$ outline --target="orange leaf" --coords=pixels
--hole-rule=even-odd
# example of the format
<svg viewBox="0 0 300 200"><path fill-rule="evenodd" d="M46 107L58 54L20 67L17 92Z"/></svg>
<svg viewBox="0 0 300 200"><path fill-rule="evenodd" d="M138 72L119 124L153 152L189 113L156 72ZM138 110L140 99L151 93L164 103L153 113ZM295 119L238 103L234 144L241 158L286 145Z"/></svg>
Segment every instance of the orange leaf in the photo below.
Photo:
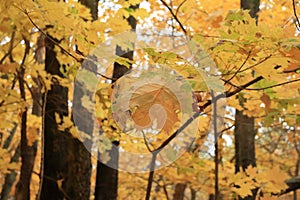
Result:
<svg viewBox="0 0 300 200"><path fill-rule="evenodd" d="M153 127L155 120L157 123L157 128L162 129L167 132L171 131L175 123L179 121L177 111L180 110L180 105L176 97L170 90L163 86L156 84L149 84L141 87L136 90L133 94L130 101L130 106L136 110L132 113L132 117L136 124L144 128L148 128Z"/></svg>

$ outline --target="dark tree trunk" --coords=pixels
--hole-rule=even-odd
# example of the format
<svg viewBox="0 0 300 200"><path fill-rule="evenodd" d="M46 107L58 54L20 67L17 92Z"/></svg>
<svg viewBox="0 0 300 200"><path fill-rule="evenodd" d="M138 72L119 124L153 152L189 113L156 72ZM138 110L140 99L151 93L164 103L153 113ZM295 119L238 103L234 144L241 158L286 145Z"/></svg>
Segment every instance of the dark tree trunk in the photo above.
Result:
<svg viewBox="0 0 300 200"><path fill-rule="evenodd" d="M36 155L37 148L36 143L32 145L28 144L27 133L27 108L24 108L24 109L21 116L21 142L20 146L21 154L21 163L20 178L16 186L15 199L18 200L29 200L30 198L30 183L34 164L34 160ZM26 100L25 83L24 79L25 71L24 64L27 56L29 52L30 46L29 41L25 39L25 50L23 60L21 64L20 69L17 74L20 87L20 91L21 97L25 102Z"/></svg>
<svg viewBox="0 0 300 200"><path fill-rule="evenodd" d="M236 172L240 171L240 167L244 171L249 165L256 166L255 153L255 138L254 119L253 117L249 117L245 115L243 115L242 111L240 111L236 110L235 123L235 129L234 133L235 137L235 159L236 157L235 170ZM244 198L240 198L238 199L249 200L254 200L255 198L255 190L252 197L249 196Z"/></svg>
<svg viewBox="0 0 300 200"><path fill-rule="evenodd" d="M90 154L92 142L88 139L82 138L84 140L84 144L76 138L71 138L67 140L68 154L68 170L64 184L64 190L72 200L84 200L90 198L90 181L92 169L91 158L91 154ZM73 112L72 115L76 120L74 121L80 122L80 126L77 126L78 129L86 134L92 136L94 123L93 125L92 113L83 106L83 102L81 100L84 95L92 97L94 91L89 91L82 89L82 86L77 82L75 82L74 95L73 103L73 107L76 107L76 112ZM96 20L98 15L98 0L81 0L80 3L84 5L90 9L92 16L93 20ZM96 71L96 65L91 62L87 62L81 67Z"/></svg>
<svg viewBox="0 0 300 200"><path fill-rule="evenodd" d="M119 158L117 146L118 146L119 142L115 141L114 140L112 149L110 152L111 160L107 162L109 166L106 165L99 161L97 163L96 186L95 189L95 200L115 200L117 199L118 189L118 160Z"/></svg>
<svg viewBox="0 0 300 200"><path fill-rule="evenodd" d="M99 0L79 0L79 2L89 8L93 19L94 20L98 19L98 4Z"/></svg>
<svg viewBox="0 0 300 200"><path fill-rule="evenodd" d="M197 192L197 191L192 188L190 189L191 191L191 200L196 200Z"/></svg>
<svg viewBox="0 0 300 200"><path fill-rule="evenodd" d="M235 132L234 130L235 138L235 150L236 148L235 155L236 161L235 166L235 170L237 173L240 169L241 166L244 171L249 165L256 166L255 155L255 150L254 139L255 135L254 122L254 118L243 115L242 111L240 111L236 110L235 123Z"/></svg>
<svg viewBox="0 0 300 200"><path fill-rule="evenodd" d="M244 9L250 10L250 16L253 18L258 19L258 15L257 14L259 10L260 2L260 0L242 0L240 1L241 3L241 8Z"/></svg>
<svg viewBox="0 0 300 200"><path fill-rule="evenodd" d="M256 135L254 119L253 117L249 117L243 114L243 111L236 110L234 136L235 134L235 157L236 161L235 166L235 170L237 173L240 169L245 170L249 165L256 166L255 149L255 135ZM258 19L257 13L259 10L260 0L241 0L241 8L250 10L251 17ZM252 190L253 196L248 196L244 198L238 198L245 200L255 200L257 190ZM240 103L243 108L242 100Z"/></svg>
<svg viewBox="0 0 300 200"><path fill-rule="evenodd" d="M53 78L53 83L50 90L48 91L46 101L44 121L44 147L43 151L44 155L44 170L42 175L43 181L42 179L41 199L48 200L48 199L63 200L65 196L61 185L58 185L58 181L63 181L67 168L67 145L66 141L69 133L58 130L58 125L55 119L55 113L59 114L61 118L68 115L68 109L67 105L68 95L68 89L60 85L57 80ZM55 75L62 76L60 69L61 65L57 59L56 54L54 50L54 44L48 35L45 39L46 52L45 63L45 69L49 74Z"/></svg>
<svg viewBox="0 0 300 200"><path fill-rule="evenodd" d="M235 154L236 160L235 171L238 172L241 166L244 171L249 165L256 166L255 149L255 136L256 132L254 126L255 126L254 122L255 118L243 115L243 111L236 110L235 125L235 132L234 130L235 138ZM241 8L250 10L251 17L258 19L257 13L259 10L260 0L241 0ZM254 200L256 195L256 190L253 191L253 196L242 198L245 200Z"/></svg>
<svg viewBox="0 0 300 200"><path fill-rule="evenodd" d="M184 198L184 193L187 185L182 183L177 183L175 186L175 191L173 196L173 200L183 200Z"/></svg>
<svg viewBox="0 0 300 200"><path fill-rule="evenodd" d="M114 168L109 167L100 161L97 162L96 186L95 189L95 200L116 200L118 195L118 161L119 157L118 152L118 147L119 141L112 141L113 145L112 149L109 153L112 160L108 161L111 163L110 166L114 166ZM117 79L121 77L129 70L128 67L119 64L119 63L115 62L114 65L113 75L113 79ZM133 51L125 52L119 47L117 45L116 50L116 55L133 60ZM127 20L133 31L136 27L136 20L134 17L130 16ZM132 7L133 9L137 9L139 5Z"/></svg>

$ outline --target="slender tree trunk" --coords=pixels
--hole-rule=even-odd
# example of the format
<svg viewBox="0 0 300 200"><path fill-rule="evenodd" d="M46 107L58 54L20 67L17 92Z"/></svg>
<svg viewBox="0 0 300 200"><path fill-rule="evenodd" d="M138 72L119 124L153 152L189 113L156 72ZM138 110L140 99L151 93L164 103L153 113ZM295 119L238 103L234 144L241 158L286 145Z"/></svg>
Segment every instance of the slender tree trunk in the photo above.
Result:
<svg viewBox="0 0 300 200"><path fill-rule="evenodd" d="M112 160L108 161L114 163L114 168L109 167L100 161L97 162L96 187L95 190L95 200L116 200L118 192L118 160L119 158L117 146L119 145L119 141L113 141L113 149L109 153ZM129 70L128 67L121 65L115 61L114 65L113 78L116 79L120 78L122 76ZM125 52L118 46L116 48L116 55L133 60L133 51ZM130 16L127 20L133 31L136 27L136 20L134 17ZM138 5L136 6L132 6L133 9L137 9Z"/></svg>
<svg viewBox="0 0 300 200"><path fill-rule="evenodd" d="M21 116L21 142L20 146L21 160L21 165L20 178L16 186L15 199L18 200L29 200L30 198L30 183L34 164L34 160L36 155L37 148L37 144L36 143L32 145L28 144L27 133L27 113L28 109L24 107L24 109ZM30 45L28 40L24 39L25 43L25 50L22 62L20 68L17 75L18 75L18 82L19 80L21 98L25 101L26 101L25 81L24 79L25 71L24 63L25 65L26 58L29 53Z"/></svg>
<svg viewBox="0 0 300 200"><path fill-rule="evenodd" d="M69 133L58 130L58 125L55 119L55 113L59 114L61 118L68 115L68 109L67 105L68 95L68 89L59 85L58 81L53 77L53 83L50 90L48 91L46 101L44 121L44 149L42 150L44 154L44 158L43 162L44 168L44 173L41 175L43 179L42 184L41 195L41 199L44 200L52 199L59 200L64 200L65 195L60 183L62 182L65 177L66 172L67 168L67 145L66 140ZM61 65L57 59L56 54L54 50L54 44L51 40L49 36L45 38L46 53L45 62L45 68L47 72L53 75L57 75L62 77L60 70Z"/></svg>
<svg viewBox="0 0 300 200"><path fill-rule="evenodd" d="M191 191L191 200L196 200L197 191L192 188L190 189Z"/></svg>
<svg viewBox="0 0 300 200"><path fill-rule="evenodd" d="M218 137L218 130L217 126L218 122L217 111L217 104L218 102L216 98L215 100L215 96L214 91L211 91L212 100L213 104L213 123L214 141L214 148L215 146L214 153L214 161L215 167L214 171L215 179L215 186L214 184L215 190L215 195L214 193L215 200L219 200L220 193L219 188L219 154Z"/></svg>
<svg viewBox="0 0 300 200"><path fill-rule="evenodd" d="M11 190L13 185L15 181L17 176L17 172L16 171L12 171L11 173L5 175L5 181L3 185L1 193L1 197L0 199L3 200L9 199ZM21 153L20 144L19 144L14 153L10 161L10 163L16 163L18 162L21 155ZM8 148L15 133L17 128L17 124L15 124L15 126L12 130L9 137L7 139L4 144L3 148L7 149Z"/></svg>
<svg viewBox="0 0 300 200"><path fill-rule="evenodd" d="M32 107L32 114L37 116L41 116L41 103L42 105L41 85L40 81L37 79L33 81L37 84L35 85L31 88L33 102ZM16 180L17 173L14 171L10 172L12 173L6 175L5 178L5 182L2 188L1 195L1 200L5 200L9 198L10 192L15 180ZM26 160L28 160L27 166L23 167L28 169L28 173L32 174L33 166L37 151L37 146L38 142L36 140L32 145L28 145L25 147L27 152ZM16 150L9 163L18 162L19 158L21 155L21 143L24 142L25 137L23 139L16 149ZM6 149L8 148L15 133L17 127L16 123L15 126L12 131L10 136L6 139L4 146L2 147ZM31 174L30 177L25 177L30 179L28 183L29 185L24 188L26 188L30 189L30 186ZM24 84L24 80L20 80L22 85ZM25 97L24 91L20 94ZM25 90L24 85L23 85L22 86L22 90ZM39 133L40 132L38 128L37 133ZM23 191L23 194L20 195L21 196L25 195ZM18 193L21 191L16 191L16 193ZM28 41L26 45L29 45ZM24 143L23 145L23 150L24 148ZM27 141L27 136L26 139ZM24 176L23 179L24 180Z"/></svg>
<svg viewBox="0 0 300 200"><path fill-rule="evenodd" d="M173 200L182 200L184 199L184 195L185 191L187 185L183 183L177 183L175 186L175 191L173 196Z"/></svg>
<svg viewBox="0 0 300 200"><path fill-rule="evenodd" d="M68 154L68 170L64 184L64 190L72 200L90 199L90 181L92 169L91 158L91 154L90 154L92 143L89 139L85 139L84 144L76 138L71 138L67 140ZM94 91L83 90L81 86L78 82L75 82L74 93L73 105L76 109L77 112L73 112L72 115L78 121L81 123L78 129L88 135L92 136L93 132L93 126L94 126L92 117L93 113L92 113L83 106L82 97L85 95L89 97L92 97ZM92 16L93 20L96 20L98 17L98 0L81 0L80 3L84 5L90 9ZM97 71L96 65L88 61L81 67L90 69L93 71Z"/></svg>
<svg viewBox="0 0 300 200"><path fill-rule="evenodd" d="M242 9L246 9L250 11L250 16L253 18L258 19L258 17L257 13L259 12L260 0L241 0L240 3L241 3L241 7Z"/></svg>
<svg viewBox="0 0 300 200"><path fill-rule="evenodd" d="M243 111L236 110L234 136L235 134L235 155L236 161L235 166L235 170L237 173L240 169L245 170L249 165L256 166L255 149L255 135L256 135L254 119L253 117L249 117L243 114ZM241 8L250 10L251 17L258 19L257 13L259 10L260 0L240 0ZM257 190L253 190L253 196L248 196L244 198L240 198L238 199L251 200L255 200ZM240 102L240 103L243 108L243 102Z"/></svg>
<svg viewBox="0 0 300 200"><path fill-rule="evenodd" d="M255 153L255 138L254 119L253 117L249 117L245 115L243 115L242 111L240 111L236 110L235 123L235 129L234 133L235 137L235 156L236 160L235 167L235 171L236 173L240 171L240 167L244 171L249 165L256 166ZM258 190L253 190L253 196L248 196L244 198L239 197L239 200L255 200L256 192Z"/></svg>
<svg viewBox="0 0 300 200"><path fill-rule="evenodd" d="M235 133L236 161L235 168L237 173L240 169L241 166L244 171L249 165L256 166L255 157L255 152L254 139L255 135L254 122L254 118L243 115L243 111L238 111L237 109L235 119L235 129L234 133Z"/></svg>
<svg viewBox="0 0 300 200"><path fill-rule="evenodd" d="M298 158L296 163L295 172L295 176L298 177L299 175L300 160L300 156L298 151ZM297 200L297 191L296 189L293 193L293 200Z"/></svg>

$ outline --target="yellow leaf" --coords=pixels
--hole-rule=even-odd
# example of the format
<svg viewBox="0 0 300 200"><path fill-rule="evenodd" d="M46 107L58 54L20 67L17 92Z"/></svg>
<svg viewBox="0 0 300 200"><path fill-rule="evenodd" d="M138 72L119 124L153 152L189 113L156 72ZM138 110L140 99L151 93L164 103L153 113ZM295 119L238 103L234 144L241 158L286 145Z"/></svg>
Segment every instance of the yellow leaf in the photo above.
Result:
<svg viewBox="0 0 300 200"><path fill-rule="evenodd" d="M252 166L253 165L249 165L245 171L247 175L251 177L251 178L255 178L257 175L257 168Z"/></svg>

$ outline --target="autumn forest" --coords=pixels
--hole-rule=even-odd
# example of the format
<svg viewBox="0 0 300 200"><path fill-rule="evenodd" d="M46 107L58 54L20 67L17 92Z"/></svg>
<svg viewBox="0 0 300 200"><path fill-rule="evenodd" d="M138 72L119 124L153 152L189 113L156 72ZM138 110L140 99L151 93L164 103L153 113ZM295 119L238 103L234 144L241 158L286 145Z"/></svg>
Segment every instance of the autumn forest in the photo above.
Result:
<svg viewBox="0 0 300 200"><path fill-rule="evenodd" d="M73 0L2 0L0 6L0 200L90 200L273 200L300 200L300 129L300 1L295 0Z"/></svg>

